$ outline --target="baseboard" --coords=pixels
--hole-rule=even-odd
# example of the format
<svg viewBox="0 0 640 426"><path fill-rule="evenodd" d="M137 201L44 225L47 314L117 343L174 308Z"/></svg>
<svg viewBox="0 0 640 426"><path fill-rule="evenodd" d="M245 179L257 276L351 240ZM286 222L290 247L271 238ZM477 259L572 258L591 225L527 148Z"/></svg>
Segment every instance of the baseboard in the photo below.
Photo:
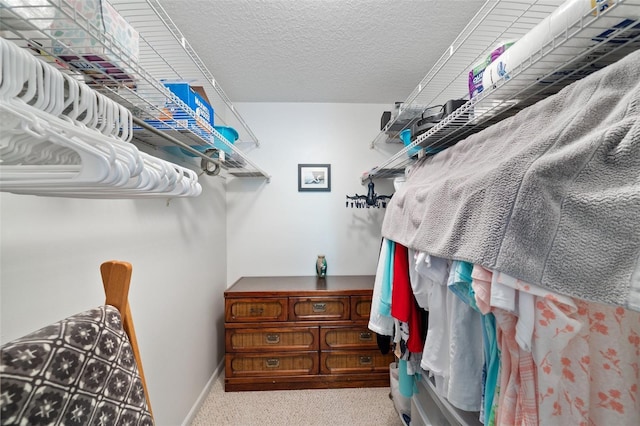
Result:
<svg viewBox="0 0 640 426"><path fill-rule="evenodd" d="M202 405L209 393L213 384L223 370L224 366L224 357L216 368L208 381L189 412L182 424L182 426L187 426L191 425L200 409Z"/></svg>

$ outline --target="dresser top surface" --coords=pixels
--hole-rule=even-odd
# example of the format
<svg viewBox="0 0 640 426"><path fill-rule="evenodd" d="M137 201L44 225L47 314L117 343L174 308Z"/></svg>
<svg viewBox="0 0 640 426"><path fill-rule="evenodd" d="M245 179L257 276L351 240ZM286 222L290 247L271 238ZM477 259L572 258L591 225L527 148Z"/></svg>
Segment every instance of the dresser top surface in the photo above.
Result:
<svg viewBox="0 0 640 426"><path fill-rule="evenodd" d="M308 293L333 293L368 294L372 291L374 284L375 276L371 275L364 275L362 276L328 276L324 278L319 278L315 276L293 276L271 277L243 277L238 280L230 287L225 292L225 296L233 295L242 296L247 296L251 294L258 293L288 294L291 293L299 294Z"/></svg>

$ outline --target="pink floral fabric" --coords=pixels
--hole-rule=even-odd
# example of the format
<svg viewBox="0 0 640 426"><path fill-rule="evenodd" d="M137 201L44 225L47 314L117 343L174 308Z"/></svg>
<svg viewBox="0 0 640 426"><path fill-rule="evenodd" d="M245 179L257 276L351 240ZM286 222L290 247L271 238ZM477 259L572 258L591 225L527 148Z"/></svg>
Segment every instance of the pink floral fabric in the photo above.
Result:
<svg viewBox="0 0 640 426"><path fill-rule="evenodd" d="M510 336L515 333L515 324L526 319L489 306L492 272L484 268L474 267L474 287L478 305L485 313L489 309L494 313L499 331L498 340L501 350L501 364L499 394L494 424L532 424L534 409L531 404L532 383L537 407L537 423L544 426L595 425L640 426L640 313L620 307L574 299L554 293L498 273L497 281L534 296L533 318L534 326L530 353L515 345ZM533 366L526 361L527 356L532 358Z"/></svg>
<svg viewBox="0 0 640 426"><path fill-rule="evenodd" d="M532 354L537 367L536 373L538 390L537 394L540 425L640 425L640 402L638 396L640 381L640 313L619 307L572 299L515 279L515 289L535 295L534 323L534 334L532 340Z"/></svg>
<svg viewBox="0 0 640 426"><path fill-rule="evenodd" d="M640 397L638 390L640 383L640 313L619 307L578 300L575 301L576 310L568 311L551 298L538 298L536 305L536 330L533 353L538 367L539 390L538 397L541 415L541 424L556 425L640 425Z"/></svg>

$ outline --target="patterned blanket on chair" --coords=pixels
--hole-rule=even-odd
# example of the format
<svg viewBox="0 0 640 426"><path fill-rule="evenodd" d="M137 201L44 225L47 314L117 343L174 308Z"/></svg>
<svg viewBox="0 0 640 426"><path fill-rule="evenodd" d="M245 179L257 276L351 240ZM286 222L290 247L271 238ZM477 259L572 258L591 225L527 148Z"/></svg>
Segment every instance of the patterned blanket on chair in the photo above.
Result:
<svg viewBox="0 0 640 426"><path fill-rule="evenodd" d="M144 391L135 360L128 338L122 327L120 313L116 308L106 305L73 316L6 344L1 349L0 384L0 401L2 425L128 425L145 426L154 424L148 409Z"/></svg>

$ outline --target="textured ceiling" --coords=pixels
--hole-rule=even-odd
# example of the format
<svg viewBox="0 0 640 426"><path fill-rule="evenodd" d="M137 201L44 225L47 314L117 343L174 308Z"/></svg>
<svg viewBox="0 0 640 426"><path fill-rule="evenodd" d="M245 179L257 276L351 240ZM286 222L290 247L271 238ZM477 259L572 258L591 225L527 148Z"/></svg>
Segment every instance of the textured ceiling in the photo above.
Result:
<svg viewBox="0 0 640 426"><path fill-rule="evenodd" d="M233 102L326 102L349 103L391 103L405 100L432 66L482 5L484 0L222 0L192 0L188 1L160 0L163 6Z"/></svg>

